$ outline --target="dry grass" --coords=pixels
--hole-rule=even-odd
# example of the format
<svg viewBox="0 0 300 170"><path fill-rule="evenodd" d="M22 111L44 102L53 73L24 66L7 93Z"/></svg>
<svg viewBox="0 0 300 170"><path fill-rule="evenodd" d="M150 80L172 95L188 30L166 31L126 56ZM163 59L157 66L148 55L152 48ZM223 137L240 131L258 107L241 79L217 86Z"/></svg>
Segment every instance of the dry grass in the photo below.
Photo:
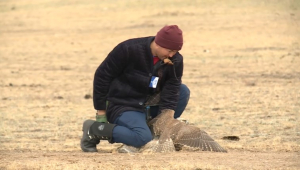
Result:
<svg viewBox="0 0 300 170"><path fill-rule="evenodd" d="M300 136L299 118L300 102L300 13L299 0L271 1L238 1L234 0L218 1L194 1L190 0L142 1L132 0L122 1L96 0L78 1L39 0L23 1L10 0L0 2L0 156L0 169L154 169L295 169L299 168ZM184 31L184 46L182 52L185 62L183 83L187 84L191 91L191 98L183 117L205 130L223 146L229 150L229 154L222 154L184 151L173 154L151 155L126 155L111 153L119 144L111 145L103 141L98 148L102 151L96 154L87 154L80 151L79 144L82 123L85 119L94 118L94 111L91 99L85 99L84 95L92 95L93 72L111 49L119 42L129 38L154 35L158 29L167 24L178 24ZM240 141L225 141L222 136L238 135Z"/></svg>

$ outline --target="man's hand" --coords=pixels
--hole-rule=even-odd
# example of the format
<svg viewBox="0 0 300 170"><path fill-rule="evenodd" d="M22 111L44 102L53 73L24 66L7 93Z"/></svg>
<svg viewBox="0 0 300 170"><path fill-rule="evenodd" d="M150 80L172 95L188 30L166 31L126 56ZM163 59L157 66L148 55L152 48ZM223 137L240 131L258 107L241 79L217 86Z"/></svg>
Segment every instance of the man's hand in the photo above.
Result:
<svg viewBox="0 0 300 170"><path fill-rule="evenodd" d="M106 111L104 110L97 110L96 117L96 121L98 122L107 123L108 122L106 116Z"/></svg>

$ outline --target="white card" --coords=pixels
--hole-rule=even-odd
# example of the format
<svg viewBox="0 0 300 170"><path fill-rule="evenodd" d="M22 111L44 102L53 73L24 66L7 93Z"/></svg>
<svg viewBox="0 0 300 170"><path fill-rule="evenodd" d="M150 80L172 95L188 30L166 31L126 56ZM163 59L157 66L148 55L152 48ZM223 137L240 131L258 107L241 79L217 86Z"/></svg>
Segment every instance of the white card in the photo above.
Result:
<svg viewBox="0 0 300 170"><path fill-rule="evenodd" d="M149 87L154 88L158 87L157 86L157 82L158 84L159 77L152 76L151 81L149 85Z"/></svg>

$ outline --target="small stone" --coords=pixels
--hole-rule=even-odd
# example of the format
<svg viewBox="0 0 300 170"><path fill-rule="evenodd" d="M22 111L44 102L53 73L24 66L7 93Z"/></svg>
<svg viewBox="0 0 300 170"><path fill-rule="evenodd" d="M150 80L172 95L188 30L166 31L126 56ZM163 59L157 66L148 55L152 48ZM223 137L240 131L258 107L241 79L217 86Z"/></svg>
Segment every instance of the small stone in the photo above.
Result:
<svg viewBox="0 0 300 170"><path fill-rule="evenodd" d="M83 97L86 99L91 99L93 97L89 94L87 94Z"/></svg>

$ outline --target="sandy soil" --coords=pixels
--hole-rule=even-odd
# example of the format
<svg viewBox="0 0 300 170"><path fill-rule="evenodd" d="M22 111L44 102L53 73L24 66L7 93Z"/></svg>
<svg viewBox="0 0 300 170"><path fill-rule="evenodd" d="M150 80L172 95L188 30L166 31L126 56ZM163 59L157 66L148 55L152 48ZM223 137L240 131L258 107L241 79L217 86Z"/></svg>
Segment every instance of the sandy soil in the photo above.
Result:
<svg viewBox="0 0 300 170"><path fill-rule="evenodd" d="M239 151L232 150L230 153L225 154L221 153L187 152L178 152L170 154L153 154L149 155L141 154L124 154L114 153L110 154L106 153L83 153L79 151L62 152L62 151L49 152L43 151L19 151L5 152L0 157L3 162L2 166L8 169L89 169L166 169L243 169L296 169L300 166L299 159L300 153L280 153ZM19 160L17 161L11 161L13 160Z"/></svg>
<svg viewBox="0 0 300 170"><path fill-rule="evenodd" d="M199 169L300 169L300 129L299 125L300 107L300 2L296 0L250 1L227 0L222 2L216 1L172 0L159 1L119 0L84 0L70 1L47 0L41 1L36 0L26 1L9 0L0 2L0 169ZM221 145L228 150L228 153L215 153L185 150L168 154L119 154L114 151L120 144L109 144L104 141L98 146L100 153L82 153L79 146L82 122L86 119L94 119L95 113L91 99L94 71L114 46L121 41L131 38L155 35L158 29L167 24L178 24L184 32L184 45L181 52L185 63L183 82L191 89L191 98L183 117L206 131ZM224 136L239 136L239 141L222 140Z"/></svg>

